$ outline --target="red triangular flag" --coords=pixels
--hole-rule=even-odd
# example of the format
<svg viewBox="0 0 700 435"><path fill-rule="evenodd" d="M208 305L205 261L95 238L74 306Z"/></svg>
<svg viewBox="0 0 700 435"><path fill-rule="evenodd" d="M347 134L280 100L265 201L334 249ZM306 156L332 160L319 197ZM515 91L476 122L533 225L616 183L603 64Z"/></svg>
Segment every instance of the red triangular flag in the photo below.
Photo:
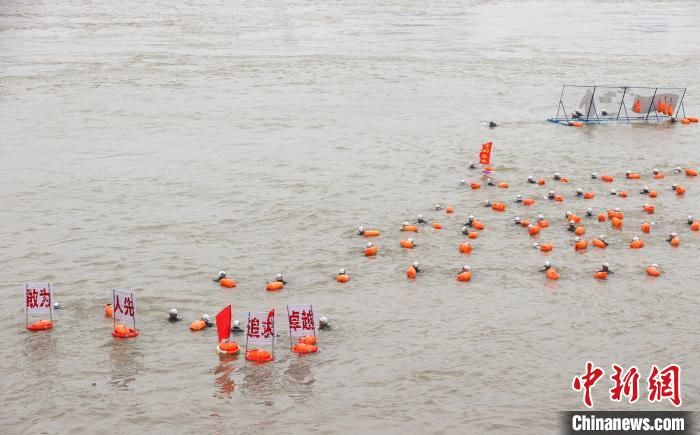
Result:
<svg viewBox="0 0 700 435"><path fill-rule="evenodd" d="M222 309L216 316L216 321L218 334L218 338L219 342L229 338L231 333L231 329L232 308L230 304Z"/></svg>

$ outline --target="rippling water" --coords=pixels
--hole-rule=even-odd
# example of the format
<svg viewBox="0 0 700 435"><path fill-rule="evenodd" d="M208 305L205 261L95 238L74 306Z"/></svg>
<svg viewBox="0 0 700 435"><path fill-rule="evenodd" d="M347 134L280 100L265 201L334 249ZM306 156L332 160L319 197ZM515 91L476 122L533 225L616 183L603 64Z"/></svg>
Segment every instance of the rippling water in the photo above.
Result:
<svg viewBox="0 0 700 435"><path fill-rule="evenodd" d="M684 224L687 213L699 214L700 183L679 177L689 190L683 200L672 195L668 185L677 179L647 180L652 167L700 166L697 126L616 126L570 129L542 122L555 112L561 83L689 86L686 102L689 113L700 114L696 83L700 57L697 3L691 1L503 2L373 1L181 2L0 0L0 311L2 424L11 433L173 432L178 433L302 432L345 433L556 433L560 411L580 408L580 398L568 386L588 358L600 365L682 364L684 407L697 409L700 351L696 337L700 240ZM320 334L321 353L299 359L281 346L275 363L256 367L240 359L220 362L214 351L215 331L190 334L185 324L232 302L235 314L310 301L335 327ZM615 233L605 224L589 224L589 234L607 233L613 248L575 255L561 217L567 208L580 213L588 205L600 210L618 205L627 211L624 230ZM528 212L512 206L502 215L480 207L480 201L542 194L544 189L523 184L527 175L548 176L557 171L569 176L571 184L555 187L568 196L579 186L600 194L590 205L568 198L563 205L540 201ZM26 281L52 281L63 308L51 333L25 333L21 286ZM115 341L101 312L113 286L136 290L141 337L127 342ZM493 139L498 180L510 181L512 188L472 191L457 182L476 177L465 168L483 139ZM642 183L659 189L655 233L645 236L648 247L635 253L625 247L644 219L637 190ZM507 223L516 213L533 219L540 212L556 224L541 237L557 245L548 258L529 247L533 240ZM443 222L445 230L419 232L414 251L400 250L398 225L420 213ZM615 182L614 187L632 192L626 201L602 195L610 186L589 182L589 172L621 174L629 168L643 172L644 182ZM488 224L470 257L458 255L461 221L472 212ZM383 230L377 259L364 259L354 228L361 224ZM265 293L263 282L283 270L291 284L281 293ZM238 279L238 289L220 290L210 278L222 268ZM556 264L563 278L551 285L536 271L547 258ZM607 282L595 282L590 274L605 260L618 272ZM414 282L405 280L404 269L418 259L427 272ZM452 278L466 261L473 267L474 281L462 285ZM653 281L642 274L647 263L659 262L666 274ZM672 250L662 239L670 231L679 231L683 246ZM338 267L346 267L353 280L342 286L331 279ZM435 202L455 205L455 217L430 211ZM177 307L185 321L173 326L164 320L170 307ZM614 408L602 386L593 394L604 410ZM502 126L489 132L481 122L493 118ZM641 401L633 409L655 408Z"/></svg>

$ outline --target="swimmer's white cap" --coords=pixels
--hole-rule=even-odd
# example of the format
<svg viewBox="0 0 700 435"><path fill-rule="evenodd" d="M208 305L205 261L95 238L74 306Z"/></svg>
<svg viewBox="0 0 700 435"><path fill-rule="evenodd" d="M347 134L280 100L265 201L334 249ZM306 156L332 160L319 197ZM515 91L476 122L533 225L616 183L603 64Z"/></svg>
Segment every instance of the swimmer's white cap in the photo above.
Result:
<svg viewBox="0 0 700 435"><path fill-rule="evenodd" d="M339 274L344 275L346 271L344 270L346 269L342 268L340 269L339 270Z"/></svg>
<svg viewBox="0 0 700 435"><path fill-rule="evenodd" d="M544 216L540 214L540 215L537 216L537 219L540 220L544 220Z"/></svg>
<svg viewBox="0 0 700 435"><path fill-rule="evenodd" d="M412 264L414 268L415 268L419 267L419 263L416 261L415 260Z"/></svg>
<svg viewBox="0 0 700 435"><path fill-rule="evenodd" d="M408 241L411 243L415 242L414 241L412 238L408 238Z"/></svg>
<svg viewBox="0 0 700 435"><path fill-rule="evenodd" d="M604 262L602 266L607 268L608 266L609 268L609 263L606 262L605 264Z"/></svg>
<svg viewBox="0 0 700 435"><path fill-rule="evenodd" d="M372 242L368 242L366 246L368 248L369 248L373 247L373 243ZM278 274L277 278L278 276L278 278L281 277L281 274Z"/></svg>
<svg viewBox="0 0 700 435"><path fill-rule="evenodd" d="M233 326L238 327L240 324L240 320L234 320L233 322Z"/></svg>
<svg viewBox="0 0 700 435"><path fill-rule="evenodd" d="M635 236L634 236L632 240L635 241L641 240L638 238L640 237Z"/></svg>
<svg viewBox="0 0 700 435"><path fill-rule="evenodd" d="M465 265L461 268L465 271L469 271L470 270L470 266L469 265Z"/></svg>
<svg viewBox="0 0 700 435"><path fill-rule="evenodd" d="M654 264L656 263L652 264L651 263L650 267L657 268L658 268L658 264Z"/></svg>
<svg viewBox="0 0 700 435"><path fill-rule="evenodd" d="M283 278L283 277L282 273L278 273L276 276L277 279ZM370 243L371 245L371 242Z"/></svg>
<svg viewBox="0 0 700 435"><path fill-rule="evenodd" d="M173 315L177 315L178 313L177 309L173 308L172 307L169 311L169 314Z"/></svg>
<svg viewBox="0 0 700 435"><path fill-rule="evenodd" d="M364 230L364 226L359 226L358 229L359 232L363 232Z"/></svg>
<svg viewBox="0 0 700 435"><path fill-rule="evenodd" d="M319 318L320 325L321 324L326 324L328 321L327 317L323 316Z"/></svg>
<svg viewBox="0 0 700 435"><path fill-rule="evenodd" d="M577 242L581 241L580 237L576 237L575 240Z"/></svg>
<svg viewBox="0 0 700 435"><path fill-rule="evenodd" d="M551 261L547 260L544 264L546 266L551 266Z"/></svg>
<svg viewBox="0 0 700 435"><path fill-rule="evenodd" d="M209 322L210 320L210 316L207 314L203 314L201 318L201 320L206 321L204 322Z"/></svg>
<svg viewBox="0 0 700 435"><path fill-rule="evenodd" d="M417 217L419 220L423 218L422 214L419 214Z"/></svg>
<svg viewBox="0 0 700 435"><path fill-rule="evenodd" d="M224 272L223 270L219 272L218 275L221 279L222 278L226 276L225 270Z"/></svg>
<svg viewBox="0 0 700 435"><path fill-rule="evenodd" d="M408 226L409 224L406 220L404 223L403 221L403 226Z"/></svg>

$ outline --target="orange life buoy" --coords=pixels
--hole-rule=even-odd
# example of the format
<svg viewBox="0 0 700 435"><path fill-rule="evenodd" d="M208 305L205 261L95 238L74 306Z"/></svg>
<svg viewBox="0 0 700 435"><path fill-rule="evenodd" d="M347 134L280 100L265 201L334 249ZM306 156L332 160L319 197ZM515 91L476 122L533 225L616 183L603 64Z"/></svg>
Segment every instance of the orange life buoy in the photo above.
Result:
<svg viewBox="0 0 700 435"><path fill-rule="evenodd" d="M676 247L680 245L680 239L678 237L674 237L668 242L672 245L670 246Z"/></svg>
<svg viewBox="0 0 700 435"><path fill-rule="evenodd" d="M409 279L415 279L417 275L417 272L415 268L411 265L411 267L410 265L406 271L406 274Z"/></svg>
<svg viewBox="0 0 700 435"><path fill-rule="evenodd" d="M680 196L684 194L686 191L686 189L682 186L677 186L676 191L675 189L676 195Z"/></svg>
<svg viewBox="0 0 700 435"><path fill-rule="evenodd" d="M257 362L268 362L273 360L272 353L264 349L255 348L257 349L252 349L247 351L245 358L250 361Z"/></svg>
<svg viewBox="0 0 700 435"><path fill-rule="evenodd" d="M504 211L506 210L506 206L504 203L496 202L492 204L492 209L495 211Z"/></svg>
<svg viewBox="0 0 700 435"><path fill-rule="evenodd" d="M638 173L631 173L627 175L628 180L629 179L640 179L640 174Z"/></svg>
<svg viewBox="0 0 700 435"><path fill-rule="evenodd" d="M598 222L604 222L606 221L606 217L603 213L599 213L597 217Z"/></svg>
<svg viewBox="0 0 700 435"><path fill-rule="evenodd" d="M578 236L585 234L585 227L581 226L575 228L574 234Z"/></svg>
<svg viewBox="0 0 700 435"><path fill-rule="evenodd" d="M479 233L475 231L473 231L468 233L468 238L473 239L475 239L479 237Z"/></svg>
<svg viewBox="0 0 700 435"><path fill-rule="evenodd" d="M345 283L349 281L350 279L350 278L347 274L336 275L336 281L338 282Z"/></svg>
<svg viewBox="0 0 700 435"><path fill-rule="evenodd" d="M380 236L380 231L376 230L365 230L363 234L364 237L375 237Z"/></svg>
<svg viewBox="0 0 700 435"><path fill-rule="evenodd" d="M641 239L639 240L634 240L629 244L630 248L635 249L639 249L644 247L644 243Z"/></svg>
<svg viewBox="0 0 700 435"><path fill-rule="evenodd" d="M414 247L414 243L412 241L408 240L401 240L400 242L400 246L404 248L411 249Z"/></svg>
<svg viewBox="0 0 700 435"><path fill-rule="evenodd" d="M687 118L682 118L681 121L682 124L686 125L691 123L689 119Z"/></svg>
<svg viewBox="0 0 700 435"><path fill-rule="evenodd" d="M614 181L614 178L612 176L608 175L604 175L600 177L603 182L606 182L610 183Z"/></svg>
<svg viewBox="0 0 700 435"><path fill-rule="evenodd" d="M112 333L113 337L124 338L132 338L138 336L139 332L135 329L129 328L124 325L116 325Z"/></svg>
<svg viewBox="0 0 700 435"><path fill-rule="evenodd" d="M608 275L608 273L603 271L599 271L594 273L594 278L603 280L607 279Z"/></svg>
<svg viewBox="0 0 700 435"><path fill-rule="evenodd" d="M235 280L228 278L221 278L219 282L221 287L232 288L236 287L237 284Z"/></svg>
<svg viewBox="0 0 700 435"><path fill-rule="evenodd" d="M541 230L541 227L539 226L530 226L529 228L528 226L528 231L529 235L534 236L539 234Z"/></svg>
<svg viewBox="0 0 700 435"><path fill-rule="evenodd" d="M620 229L622 226L623 221L619 218L616 216L611 219L611 224L613 228Z"/></svg>
<svg viewBox="0 0 700 435"><path fill-rule="evenodd" d="M656 173L658 174L654 174L654 179L664 179L665 177L666 176L662 173Z"/></svg>
<svg viewBox="0 0 700 435"><path fill-rule="evenodd" d="M622 191L618 193L618 196L622 198L627 198L628 196L628 192L624 191Z"/></svg>
<svg viewBox="0 0 700 435"><path fill-rule="evenodd" d="M546 184L546 181L543 179L539 179L537 182L537 184L541 186Z"/></svg>
<svg viewBox="0 0 700 435"><path fill-rule="evenodd" d="M190 324L190 329L194 331L198 331L203 329L206 328L206 323L202 320L200 319L195 321Z"/></svg>
<svg viewBox="0 0 700 435"><path fill-rule="evenodd" d="M580 223L581 219L580 217L574 214L569 214L568 218L565 218L569 221L572 221L577 224Z"/></svg>
<svg viewBox="0 0 700 435"><path fill-rule="evenodd" d="M437 222L436 222L432 224L432 227L435 229L439 230L443 228L442 224L441 224Z"/></svg>
<svg viewBox="0 0 700 435"><path fill-rule="evenodd" d="M112 318L113 316L113 309L112 304L108 304L104 305L104 311L105 317Z"/></svg>
<svg viewBox="0 0 700 435"><path fill-rule="evenodd" d="M690 168L686 168L685 171L686 176L697 176L698 174L699 173L695 170Z"/></svg>
<svg viewBox="0 0 700 435"><path fill-rule="evenodd" d="M691 223L691 231L700 231L700 222L696 222L698 221Z"/></svg>
<svg viewBox="0 0 700 435"><path fill-rule="evenodd" d="M401 231L414 232L418 232L419 230L417 226L413 225L404 225L401 230Z"/></svg>
<svg viewBox="0 0 700 435"><path fill-rule="evenodd" d="M530 206L534 204L535 203L534 199L530 198L525 198L522 203L526 206Z"/></svg>
<svg viewBox="0 0 700 435"><path fill-rule="evenodd" d="M234 342L227 341L225 342L220 342L217 346L217 352L221 354L227 354L232 355L240 353L240 348L238 344Z"/></svg>
<svg viewBox="0 0 700 435"><path fill-rule="evenodd" d="M37 321L33 323L26 326L27 329L33 331L45 330L52 329L53 326L52 321L48 320L37 320Z"/></svg>
<svg viewBox="0 0 700 435"><path fill-rule="evenodd" d="M445 211L446 211L447 214L451 214L454 213L454 208L450 206L448 206Z"/></svg>
<svg viewBox="0 0 700 435"><path fill-rule="evenodd" d="M564 201L564 197L562 195L558 194L559 195L555 195L554 200L558 202L562 202Z"/></svg>
<svg viewBox="0 0 700 435"><path fill-rule="evenodd" d="M543 252L549 252L553 250L553 245L548 243L544 243L540 245L540 251Z"/></svg>
<svg viewBox="0 0 700 435"><path fill-rule="evenodd" d="M269 291L276 291L280 290L284 288L284 283L278 281L274 281L269 283L266 285L266 290Z"/></svg>
<svg viewBox="0 0 700 435"><path fill-rule="evenodd" d="M300 354L314 353L318 351L318 347L316 345L303 343L304 342L298 342L291 348L292 352Z"/></svg>
<svg viewBox="0 0 700 435"><path fill-rule="evenodd" d="M476 182L472 182L470 185L471 188L474 189L479 189L481 187L480 183Z"/></svg>
<svg viewBox="0 0 700 435"><path fill-rule="evenodd" d="M583 196L584 199L593 199L595 196L594 192L585 192Z"/></svg>
<svg viewBox="0 0 700 435"><path fill-rule="evenodd" d="M464 243L460 243L459 248L459 252L465 254L471 254L473 250L472 246L467 242L462 242Z"/></svg>
<svg viewBox="0 0 700 435"><path fill-rule="evenodd" d="M584 126L584 123L579 121L574 121L569 124L573 127L575 127L580 128Z"/></svg>
<svg viewBox="0 0 700 435"><path fill-rule="evenodd" d="M481 221L475 220L472 223L472 227L478 230L484 230L485 226Z"/></svg>
<svg viewBox="0 0 700 435"><path fill-rule="evenodd" d="M378 249L376 246L371 246L373 247L366 248L364 251L364 256L368 257L372 256L376 256ZM268 290L270 290L269 287Z"/></svg>
<svg viewBox="0 0 700 435"><path fill-rule="evenodd" d="M647 275L655 277L657 277L661 274L658 268L652 266L648 266L646 269L646 271Z"/></svg>
<svg viewBox="0 0 700 435"><path fill-rule="evenodd" d="M564 183L568 183L569 181L570 180L566 177L562 177L561 179L560 177L560 182Z"/></svg>
<svg viewBox="0 0 700 435"><path fill-rule="evenodd" d="M698 122L698 118L696 117L687 117L688 120L692 123L696 123Z"/></svg>
<svg viewBox="0 0 700 435"><path fill-rule="evenodd" d="M655 210L655 207L649 204L647 204L643 206L643 210L648 214L653 214Z"/></svg>
<svg viewBox="0 0 700 435"><path fill-rule="evenodd" d="M546 278L550 280L558 280L559 276L558 272L553 268L550 267L546 272Z"/></svg>
<svg viewBox="0 0 700 435"><path fill-rule="evenodd" d="M466 271L459 273L456 278L457 280L463 282L470 281L472 276L471 271Z"/></svg>
<svg viewBox="0 0 700 435"><path fill-rule="evenodd" d="M497 187L502 188L508 188L509 186L509 184L505 182L501 182L497 184Z"/></svg>
<svg viewBox="0 0 700 435"><path fill-rule="evenodd" d="M313 345L317 344L317 337L313 335L306 335L308 336L303 336L298 339L297 342Z"/></svg>
<svg viewBox="0 0 700 435"><path fill-rule="evenodd" d="M549 227L549 222L546 220L539 220L537 223L538 226L542 228L546 228Z"/></svg>
<svg viewBox="0 0 700 435"><path fill-rule="evenodd" d="M645 222L641 224L641 228L642 232L646 233L650 233L650 232L652 228L651 224L647 222Z"/></svg>
<svg viewBox="0 0 700 435"><path fill-rule="evenodd" d="M521 226L526 228L530 225L530 221L528 220L522 220L521 222Z"/></svg>
<svg viewBox="0 0 700 435"><path fill-rule="evenodd" d="M598 248L605 249L607 246L603 240L597 239L593 239L592 243L593 245L594 246Z"/></svg>
<svg viewBox="0 0 700 435"><path fill-rule="evenodd" d="M588 242L585 240L581 240L577 242L576 242L574 246L574 249L577 251L586 250L588 245Z"/></svg>
<svg viewBox="0 0 700 435"><path fill-rule="evenodd" d="M651 190L650 192L649 190L648 196L652 198L656 198L658 195L657 191L655 190Z"/></svg>

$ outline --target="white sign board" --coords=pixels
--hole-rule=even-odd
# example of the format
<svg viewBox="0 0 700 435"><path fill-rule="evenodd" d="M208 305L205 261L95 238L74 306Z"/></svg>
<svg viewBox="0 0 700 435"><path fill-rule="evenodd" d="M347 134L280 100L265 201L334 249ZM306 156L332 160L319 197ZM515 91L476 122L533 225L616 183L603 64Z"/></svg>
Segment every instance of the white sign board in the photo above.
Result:
<svg viewBox="0 0 700 435"><path fill-rule="evenodd" d="M51 315L52 311L53 301L51 283L27 283L25 286L25 308L27 316L32 315Z"/></svg>
<svg viewBox="0 0 700 435"><path fill-rule="evenodd" d="M316 336L313 306L310 304L297 304L295 305L287 305L287 309L289 326L289 334L292 339L310 335Z"/></svg>
<svg viewBox="0 0 700 435"><path fill-rule="evenodd" d="M257 346L274 346L275 332L274 309L269 312L248 312L248 321L246 331L246 347L250 344Z"/></svg>
<svg viewBox="0 0 700 435"><path fill-rule="evenodd" d="M129 328L136 329L135 322L135 298L133 292L129 292L122 290L112 289L112 302L114 322L115 325L123 325Z"/></svg>

